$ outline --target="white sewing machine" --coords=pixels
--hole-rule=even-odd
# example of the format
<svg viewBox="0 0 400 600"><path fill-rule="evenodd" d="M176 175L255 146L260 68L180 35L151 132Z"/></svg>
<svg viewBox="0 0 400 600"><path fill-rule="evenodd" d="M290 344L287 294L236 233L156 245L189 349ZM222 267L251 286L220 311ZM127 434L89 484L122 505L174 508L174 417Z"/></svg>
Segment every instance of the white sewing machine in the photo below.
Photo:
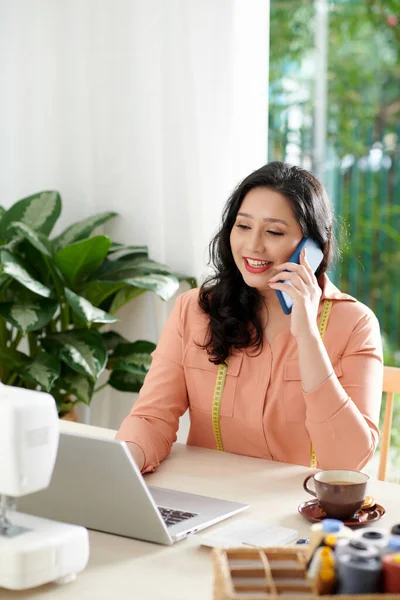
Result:
<svg viewBox="0 0 400 600"><path fill-rule="evenodd" d="M83 527L53 521L21 513L15 512L14 498L35 492L48 487L51 478L57 453L59 436L59 422L54 399L49 394L0 384L0 587L16 590L26 589L54 581L62 583L72 580L86 567L89 555L88 531Z"/></svg>

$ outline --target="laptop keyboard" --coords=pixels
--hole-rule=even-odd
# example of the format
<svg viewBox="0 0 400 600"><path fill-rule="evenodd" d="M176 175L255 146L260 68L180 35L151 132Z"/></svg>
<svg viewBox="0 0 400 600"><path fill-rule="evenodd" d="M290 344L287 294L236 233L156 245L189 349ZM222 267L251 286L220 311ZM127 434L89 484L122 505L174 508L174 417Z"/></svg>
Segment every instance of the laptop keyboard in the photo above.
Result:
<svg viewBox="0 0 400 600"><path fill-rule="evenodd" d="M186 520L193 517L198 516L197 514L189 512L185 512L169 508L157 506L165 523L169 527Z"/></svg>

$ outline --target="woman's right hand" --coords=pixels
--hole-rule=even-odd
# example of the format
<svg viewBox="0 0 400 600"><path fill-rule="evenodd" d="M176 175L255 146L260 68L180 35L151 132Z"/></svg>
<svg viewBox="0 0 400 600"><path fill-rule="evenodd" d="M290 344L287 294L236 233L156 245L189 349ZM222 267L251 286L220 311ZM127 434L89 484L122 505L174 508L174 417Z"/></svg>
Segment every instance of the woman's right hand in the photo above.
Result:
<svg viewBox="0 0 400 600"><path fill-rule="evenodd" d="M141 472L143 468L145 461L145 456L143 451L137 444L130 442L126 442L128 448L131 454L133 459Z"/></svg>

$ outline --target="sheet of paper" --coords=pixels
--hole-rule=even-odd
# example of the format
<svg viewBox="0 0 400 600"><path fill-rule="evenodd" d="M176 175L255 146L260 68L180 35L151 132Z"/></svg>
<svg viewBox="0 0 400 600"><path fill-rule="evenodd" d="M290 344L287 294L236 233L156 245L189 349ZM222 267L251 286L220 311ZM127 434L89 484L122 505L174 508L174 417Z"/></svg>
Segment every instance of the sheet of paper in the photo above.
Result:
<svg viewBox="0 0 400 600"><path fill-rule="evenodd" d="M275 525L269 525L257 521L246 519L242 519L228 524L220 528L214 532L200 535L201 539L201 544L206 546L227 548L245 546L261 547L284 546L296 541L298 537L298 531L293 529Z"/></svg>

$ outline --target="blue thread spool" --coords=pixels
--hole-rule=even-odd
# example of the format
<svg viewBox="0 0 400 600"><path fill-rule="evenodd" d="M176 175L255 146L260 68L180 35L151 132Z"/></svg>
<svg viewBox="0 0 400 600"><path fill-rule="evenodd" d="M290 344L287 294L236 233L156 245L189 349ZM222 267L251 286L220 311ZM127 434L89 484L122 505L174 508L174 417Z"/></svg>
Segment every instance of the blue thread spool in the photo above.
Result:
<svg viewBox="0 0 400 600"><path fill-rule="evenodd" d="M393 535L391 536L390 536L386 546L383 550L381 554L383 555L394 554L400 554L400 535Z"/></svg>
<svg viewBox="0 0 400 600"><path fill-rule="evenodd" d="M309 545L308 549L310 557L323 540L326 535L333 534L339 537L351 537L353 534L352 530L344 525L343 522L336 519L328 519L328 518L319 523L316 523L311 526L311 532Z"/></svg>

